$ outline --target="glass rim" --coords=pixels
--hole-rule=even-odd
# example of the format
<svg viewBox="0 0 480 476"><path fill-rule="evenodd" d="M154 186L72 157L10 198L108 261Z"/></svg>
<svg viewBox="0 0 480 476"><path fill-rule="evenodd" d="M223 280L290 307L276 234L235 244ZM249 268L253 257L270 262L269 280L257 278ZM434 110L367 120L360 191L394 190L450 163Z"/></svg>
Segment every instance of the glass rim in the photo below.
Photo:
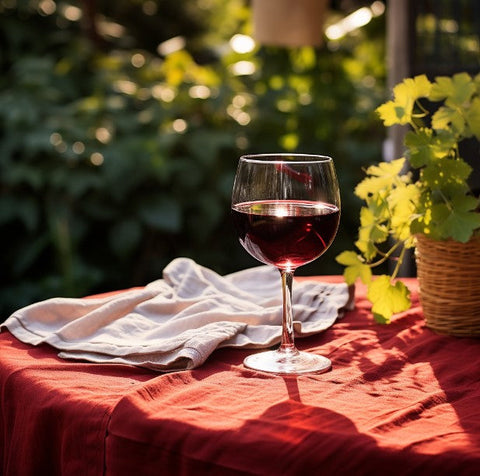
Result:
<svg viewBox="0 0 480 476"><path fill-rule="evenodd" d="M251 154L241 155L240 160L256 163L290 163L301 164L303 163L308 164L313 162L324 163L333 162L333 158L326 155L302 153L283 153L269 153ZM296 159L294 160L284 160L288 158Z"/></svg>

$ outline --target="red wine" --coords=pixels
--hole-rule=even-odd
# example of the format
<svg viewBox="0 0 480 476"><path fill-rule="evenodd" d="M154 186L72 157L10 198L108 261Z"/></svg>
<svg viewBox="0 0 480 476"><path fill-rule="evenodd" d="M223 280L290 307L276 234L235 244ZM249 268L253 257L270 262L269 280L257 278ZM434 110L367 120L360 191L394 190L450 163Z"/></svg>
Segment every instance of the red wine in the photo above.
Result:
<svg viewBox="0 0 480 476"><path fill-rule="evenodd" d="M232 208L233 219L242 245L256 259L267 264L272 264L281 269L288 269L292 270L316 259L329 247L335 236L338 227L340 215L339 208L335 205L319 202L282 200L272 201L255 201L236 204Z"/></svg>

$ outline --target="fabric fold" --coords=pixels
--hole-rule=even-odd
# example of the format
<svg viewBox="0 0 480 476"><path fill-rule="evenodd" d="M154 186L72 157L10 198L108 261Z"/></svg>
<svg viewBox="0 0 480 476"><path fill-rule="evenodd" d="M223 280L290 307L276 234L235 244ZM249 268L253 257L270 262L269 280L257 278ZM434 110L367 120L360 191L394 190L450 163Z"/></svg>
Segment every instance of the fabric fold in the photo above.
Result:
<svg viewBox="0 0 480 476"><path fill-rule="evenodd" d="M281 337L282 303L279 274L275 267L259 266L223 276L186 258L176 258L164 270L162 279L154 281L143 288L120 292L112 295L88 299L70 298L53 298L22 308L11 315L2 325L20 340L33 345L48 344L59 350L59 357L85 360L100 363L124 363L164 371L195 368L204 363L214 350L221 347L237 347L264 348L279 343ZM349 293L346 284L321 283L317 281L302 281L294 283L294 327L296 336L301 337L320 332L331 326L349 304Z"/></svg>

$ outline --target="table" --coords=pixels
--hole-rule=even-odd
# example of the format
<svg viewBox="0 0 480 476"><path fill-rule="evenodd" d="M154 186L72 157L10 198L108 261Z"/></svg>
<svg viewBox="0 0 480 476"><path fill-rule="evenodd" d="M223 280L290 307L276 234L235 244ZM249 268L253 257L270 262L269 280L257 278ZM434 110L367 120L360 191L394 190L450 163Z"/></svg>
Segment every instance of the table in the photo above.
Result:
<svg viewBox="0 0 480 476"><path fill-rule="evenodd" d="M374 324L362 285L356 289L356 309L348 313L331 328L322 334L296 341L299 348L321 353L332 359L333 369L326 374L285 377L260 373L244 368L241 361L250 351L227 349L217 350L199 369L162 374L124 365L103 365L58 359L55 350L47 346L31 347L20 342L7 332L0 333L0 372L1 414L0 453L3 475L195 475L311 475L324 474L347 475L474 475L480 468L480 340L440 336L426 328L418 301L416 279L407 282L413 291L413 306L388 325ZM341 277L318 277L326 281L339 281Z"/></svg>

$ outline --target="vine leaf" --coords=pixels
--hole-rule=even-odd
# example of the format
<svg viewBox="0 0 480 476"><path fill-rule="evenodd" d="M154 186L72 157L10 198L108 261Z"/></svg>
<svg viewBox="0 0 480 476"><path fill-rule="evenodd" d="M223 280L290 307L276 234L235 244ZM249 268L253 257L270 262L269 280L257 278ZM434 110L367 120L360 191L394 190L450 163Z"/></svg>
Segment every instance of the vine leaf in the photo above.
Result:
<svg viewBox="0 0 480 476"><path fill-rule="evenodd" d="M390 126L396 124L406 125L412 123L415 102L420 98L429 96L432 85L425 75L420 75L413 78L408 78L393 88L394 101L389 101L380 106L376 110L380 117L383 121L385 126Z"/></svg>
<svg viewBox="0 0 480 476"><path fill-rule="evenodd" d="M407 241L411 235L410 225L417 214L418 201L421 199L420 190L418 186L414 184L402 184L393 190L388 197L388 202L391 210L390 223L393 232L393 236L398 240L407 242Z"/></svg>
<svg viewBox="0 0 480 476"><path fill-rule="evenodd" d="M405 164L405 158L401 158L388 162L381 162L377 165L370 166L366 171L367 177L358 184L355 189L355 193L360 199L367 199L372 194L378 192L387 187L391 187L392 181L398 180L398 177Z"/></svg>
<svg viewBox="0 0 480 476"><path fill-rule="evenodd" d="M370 208L362 207L360 211L360 224L358 236L358 239L355 244L360 251L362 252L366 259L371 259L379 252L375 246L375 243L383 243L388 237L388 229L382 222L384 217L375 214Z"/></svg>
<svg viewBox="0 0 480 476"><path fill-rule="evenodd" d="M336 257L336 261L340 264L346 266L344 273L344 277L347 284L350 285L354 283L358 277L364 284L368 284L371 280L372 273L370 266L364 263L364 262L358 254L353 251L345 251Z"/></svg>
<svg viewBox="0 0 480 476"><path fill-rule="evenodd" d="M469 74L464 72L453 75L453 77L438 77L432 87L430 97L431 101L445 101L443 105L432 115L432 127L435 129L447 129L452 128L456 133L465 137L470 137L473 133L478 139L480 136L480 99L477 97L472 98L476 91L476 86ZM468 109L464 109L468 103Z"/></svg>
<svg viewBox="0 0 480 476"><path fill-rule="evenodd" d="M454 193L461 192L466 193L468 190L468 186L466 181L472 172L472 167L466 162L460 159L447 159L433 163L423 169L421 173L421 179L424 184L433 190L440 189L445 193Z"/></svg>
<svg viewBox="0 0 480 476"><path fill-rule="evenodd" d="M472 101L470 108L466 114L466 121L472 133L476 138L480 140L480 98L475 97Z"/></svg>
<svg viewBox="0 0 480 476"><path fill-rule="evenodd" d="M476 88L469 74L465 72L461 72L453 75L452 77L444 76L437 77L434 84L432 86L430 92L430 99L433 101L439 101L446 100L449 104L462 106L466 102L468 102L476 90Z"/></svg>
<svg viewBox="0 0 480 476"><path fill-rule="evenodd" d="M438 232L450 235L452 239L464 243L468 241L474 230L480 227L480 214L474 210L478 206L478 201L475 197L469 196L464 197L453 200L453 207L446 204L437 204L432 206L432 219L435 221Z"/></svg>
<svg viewBox="0 0 480 476"><path fill-rule="evenodd" d="M372 303L372 312L375 320L380 323L389 324L392 315L409 309L411 305L410 296L410 292L406 285L400 281L392 283L390 277L386 275L381 275L371 282L368 288L367 297Z"/></svg>
<svg viewBox="0 0 480 476"><path fill-rule="evenodd" d="M456 134L461 135L467 137L471 134L467 130L467 126L465 118L462 114L458 109L453 107L442 106L432 115L432 127L437 130L453 130Z"/></svg>
<svg viewBox="0 0 480 476"><path fill-rule="evenodd" d="M416 132L410 131L405 135L405 144L409 151L409 160L412 167L419 168L432 162L445 157L449 155L456 144L456 140L454 136L451 132L443 131L439 131L434 136L432 129L422 128Z"/></svg>

